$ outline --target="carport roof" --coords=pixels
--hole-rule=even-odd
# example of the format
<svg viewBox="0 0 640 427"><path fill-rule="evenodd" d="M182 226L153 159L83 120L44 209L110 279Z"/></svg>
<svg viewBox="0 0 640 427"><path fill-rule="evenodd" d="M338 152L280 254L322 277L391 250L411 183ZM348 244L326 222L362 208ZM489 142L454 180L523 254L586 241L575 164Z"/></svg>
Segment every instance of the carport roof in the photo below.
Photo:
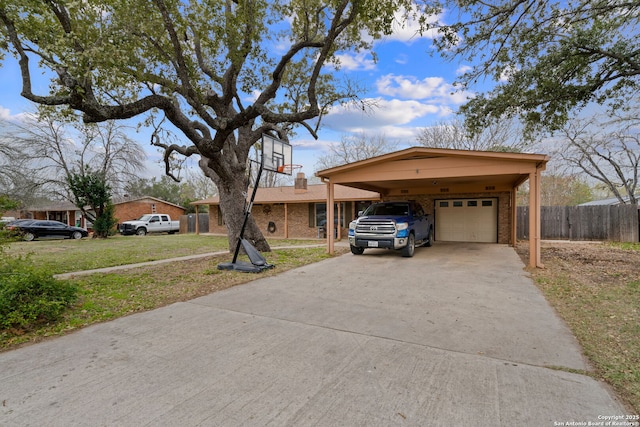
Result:
<svg viewBox="0 0 640 427"><path fill-rule="evenodd" d="M433 190L437 188L487 184L515 188L527 180L532 170L543 169L550 158L542 154L515 153L411 147L406 149L364 160L328 169L317 171L316 176L334 183L386 194L396 192L400 189L420 187Z"/></svg>

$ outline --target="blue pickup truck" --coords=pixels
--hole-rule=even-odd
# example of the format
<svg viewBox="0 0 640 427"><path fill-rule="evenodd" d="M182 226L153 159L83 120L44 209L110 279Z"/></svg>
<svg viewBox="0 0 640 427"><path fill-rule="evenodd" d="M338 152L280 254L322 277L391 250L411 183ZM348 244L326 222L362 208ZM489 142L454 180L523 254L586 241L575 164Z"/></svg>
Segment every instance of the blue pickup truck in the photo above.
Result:
<svg viewBox="0 0 640 427"><path fill-rule="evenodd" d="M432 216L425 213L420 204L412 201L397 201L393 202L385 202L372 204L355 220L349 224L349 240L351 252L356 255L360 255L368 248L382 248L400 250L403 257L413 257L416 246L431 246L433 242L434 225Z"/></svg>

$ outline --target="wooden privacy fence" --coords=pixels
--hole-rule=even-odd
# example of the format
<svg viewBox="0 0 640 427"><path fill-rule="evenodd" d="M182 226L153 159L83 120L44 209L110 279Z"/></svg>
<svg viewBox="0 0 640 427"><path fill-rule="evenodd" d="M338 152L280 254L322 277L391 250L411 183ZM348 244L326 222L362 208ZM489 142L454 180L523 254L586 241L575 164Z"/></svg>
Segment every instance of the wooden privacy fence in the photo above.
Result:
<svg viewBox="0 0 640 427"><path fill-rule="evenodd" d="M189 214L187 215L182 215L180 218L180 233L196 233L196 214ZM209 213L198 213L198 219L199 223L198 225L200 233L205 233L209 232Z"/></svg>
<svg viewBox="0 0 640 427"><path fill-rule="evenodd" d="M619 205L617 206L541 206L541 239L589 240L597 240L623 242L639 242L639 214L637 205ZM529 239L529 206L519 206L517 210L517 239Z"/></svg>

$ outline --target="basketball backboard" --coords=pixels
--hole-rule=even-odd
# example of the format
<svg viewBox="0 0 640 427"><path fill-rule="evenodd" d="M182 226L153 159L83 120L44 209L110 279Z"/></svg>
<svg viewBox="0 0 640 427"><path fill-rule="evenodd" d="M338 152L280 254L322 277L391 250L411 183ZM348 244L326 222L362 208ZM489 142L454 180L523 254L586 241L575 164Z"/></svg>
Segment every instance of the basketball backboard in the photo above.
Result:
<svg viewBox="0 0 640 427"><path fill-rule="evenodd" d="M292 165L292 146L286 142L265 134L262 135L262 152L264 169L267 170L290 175L292 174L292 169L290 165Z"/></svg>

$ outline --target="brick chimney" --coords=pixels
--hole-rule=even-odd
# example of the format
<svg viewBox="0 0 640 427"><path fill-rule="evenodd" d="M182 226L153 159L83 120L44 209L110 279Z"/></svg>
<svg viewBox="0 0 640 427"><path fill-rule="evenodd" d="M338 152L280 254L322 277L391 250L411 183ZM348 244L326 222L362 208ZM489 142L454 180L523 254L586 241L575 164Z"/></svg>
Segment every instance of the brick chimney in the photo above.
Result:
<svg viewBox="0 0 640 427"><path fill-rule="evenodd" d="M304 173L302 172L298 172L295 179L294 190L294 194L299 194L306 193L307 191L307 178L306 178Z"/></svg>

